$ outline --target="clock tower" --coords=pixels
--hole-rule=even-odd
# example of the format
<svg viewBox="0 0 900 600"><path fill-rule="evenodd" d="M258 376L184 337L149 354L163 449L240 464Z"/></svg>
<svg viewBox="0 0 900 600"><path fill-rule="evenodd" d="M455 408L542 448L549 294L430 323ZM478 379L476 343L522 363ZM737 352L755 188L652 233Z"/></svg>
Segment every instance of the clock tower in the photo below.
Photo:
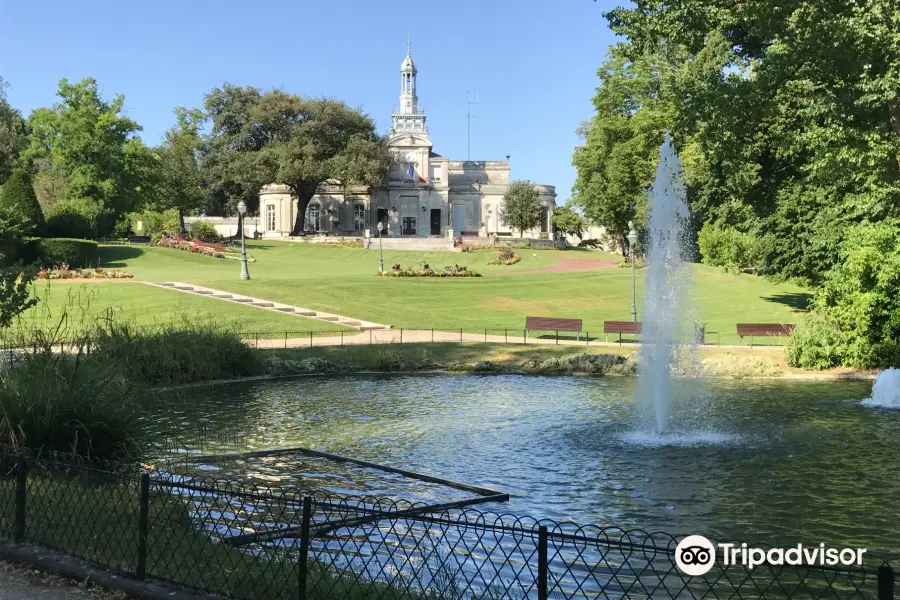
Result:
<svg viewBox="0 0 900 600"><path fill-rule="evenodd" d="M401 84L400 102L394 109L392 116L392 125L388 134L389 144L398 157L399 166L392 175L392 179L411 182L419 186L419 182L409 175L411 166L415 175L430 182L430 158L432 146L426 124L426 116L422 107L418 104L417 87L417 78L418 70L411 56L410 43L407 39L407 53L400 66Z"/></svg>

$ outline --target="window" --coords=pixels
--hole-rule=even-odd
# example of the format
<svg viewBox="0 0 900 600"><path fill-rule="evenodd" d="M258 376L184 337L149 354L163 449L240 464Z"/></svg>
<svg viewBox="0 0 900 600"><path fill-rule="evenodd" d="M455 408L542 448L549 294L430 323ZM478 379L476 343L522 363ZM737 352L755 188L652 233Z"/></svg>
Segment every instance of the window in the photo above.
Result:
<svg viewBox="0 0 900 600"><path fill-rule="evenodd" d="M402 222L402 235L416 235L416 217L403 217Z"/></svg>
<svg viewBox="0 0 900 600"><path fill-rule="evenodd" d="M271 232L275 231L275 207L272 203L266 206L266 221L267 231Z"/></svg>
<svg viewBox="0 0 900 600"><path fill-rule="evenodd" d="M320 222L321 210L319 204L311 204L309 208L309 222L307 228L313 231L320 231Z"/></svg>
<svg viewBox="0 0 900 600"><path fill-rule="evenodd" d="M358 204L354 206L354 229L358 231L365 229L365 209L363 205Z"/></svg>

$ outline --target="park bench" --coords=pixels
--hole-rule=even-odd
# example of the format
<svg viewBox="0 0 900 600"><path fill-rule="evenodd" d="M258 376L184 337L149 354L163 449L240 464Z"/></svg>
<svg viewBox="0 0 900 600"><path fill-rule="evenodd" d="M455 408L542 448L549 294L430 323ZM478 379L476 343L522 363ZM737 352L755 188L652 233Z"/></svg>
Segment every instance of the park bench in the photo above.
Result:
<svg viewBox="0 0 900 600"><path fill-rule="evenodd" d="M750 336L750 345L752 348L754 336L760 337L781 336L790 335L796 326L793 324L770 324L760 323L740 324L735 325L742 345L745 336Z"/></svg>
<svg viewBox="0 0 900 600"><path fill-rule="evenodd" d="M558 344L560 331L581 333L582 327L582 319L553 318L549 317L536 317L526 316L526 324L525 329L529 331L554 331L556 334L556 340Z"/></svg>
<svg viewBox="0 0 900 600"><path fill-rule="evenodd" d="M604 321L604 332L607 336L607 342L609 333L619 333L619 343L622 344L622 334L640 334L642 331L642 322L624 321Z"/></svg>

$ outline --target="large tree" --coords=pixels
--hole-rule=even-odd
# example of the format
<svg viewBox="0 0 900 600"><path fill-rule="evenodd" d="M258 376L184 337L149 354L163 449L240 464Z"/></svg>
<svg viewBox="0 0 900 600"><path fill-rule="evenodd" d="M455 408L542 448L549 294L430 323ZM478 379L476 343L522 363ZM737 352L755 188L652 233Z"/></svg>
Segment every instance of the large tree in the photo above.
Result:
<svg viewBox="0 0 900 600"><path fill-rule="evenodd" d="M541 213L542 207L538 190L530 181L520 181L511 182L504 197L504 202L501 214L503 224L520 232L520 238L524 236L524 231L535 227L540 224Z"/></svg>
<svg viewBox="0 0 900 600"><path fill-rule="evenodd" d="M70 199L83 199L94 204L99 211L119 215L133 210L147 199L145 184L152 169L152 158L149 150L136 135L142 127L123 114L124 96L118 95L110 103L102 99L97 83L93 78L87 78L72 85L65 79L61 80L58 91L60 101L52 108L44 108L34 111L28 121L31 132L29 144L22 157L31 165L50 165L63 174Z"/></svg>
<svg viewBox="0 0 900 600"><path fill-rule="evenodd" d="M278 90L262 93L254 88L243 88L227 85L207 94L205 106L212 123L211 134L205 145L204 168L216 188L230 194L254 195L264 184L277 183L289 186L299 201L294 233L304 230L306 210L319 185L332 178L346 185L361 184L372 188L384 183L394 159L384 139L376 134L374 123L370 117L338 101L327 99L306 99Z"/></svg>
<svg viewBox="0 0 900 600"><path fill-rule="evenodd" d="M573 208L573 204L570 200L565 205L554 210L552 219L557 231L565 235L570 235L575 236L581 239L583 234L588 228L588 223L586 219Z"/></svg>
<svg viewBox="0 0 900 600"><path fill-rule="evenodd" d="M202 188L202 177L199 161L200 139L200 127L205 118L201 110L179 107L175 109L176 124L166 132L164 143L154 152L158 156L155 207L160 210L175 209L178 213L181 232L185 231L184 217L186 213L196 211L208 197L208 192Z"/></svg>
<svg viewBox="0 0 900 600"><path fill-rule="evenodd" d="M2 185L11 174L20 152L27 142L25 122L20 113L9 104L6 97L6 82L0 76L0 185Z"/></svg>

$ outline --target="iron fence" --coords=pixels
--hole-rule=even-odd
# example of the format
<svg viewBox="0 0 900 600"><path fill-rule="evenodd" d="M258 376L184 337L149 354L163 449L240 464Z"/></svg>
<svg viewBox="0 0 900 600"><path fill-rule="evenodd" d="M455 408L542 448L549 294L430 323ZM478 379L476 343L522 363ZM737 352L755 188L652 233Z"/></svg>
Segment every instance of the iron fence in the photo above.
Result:
<svg viewBox="0 0 900 600"><path fill-rule="evenodd" d="M524 329L498 328L430 328L356 329L347 328L332 330L235 331L252 348L267 349L305 348L323 346L340 346L423 343L478 343L579 346L615 345L623 349L634 348L640 343L640 335L605 334L601 331L596 332L532 331ZM93 344L90 334L77 332L53 332L49 340L46 332L33 332L14 331L0 337L0 351L37 345L31 340L36 337L41 345L50 345L58 349L81 347L87 351ZM708 330L700 341L694 336L684 336L681 342L687 344L699 342L701 346L736 347L782 346L787 338L765 338L766 344L759 344L759 339L741 342L738 336ZM151 326L147 331L155 331Z"/></svg>
<svg viewBox="0 0 900 600"><path fill-rule="evenodd" d="M458 600L474 598L584 599L593 598L857 598L893 600L897 581L889 559L871 557L861 566L801 566L715 567L705 575L688 578L675 565L677 538L667 534L565 523L471 509L449 509L369 497L339 497L192 478L153 469L125 470L93 466L69 459L43 458L7 451L0 455L0 536L60 551L133 579L151 578L236 599L309 599Z"/></svg>

